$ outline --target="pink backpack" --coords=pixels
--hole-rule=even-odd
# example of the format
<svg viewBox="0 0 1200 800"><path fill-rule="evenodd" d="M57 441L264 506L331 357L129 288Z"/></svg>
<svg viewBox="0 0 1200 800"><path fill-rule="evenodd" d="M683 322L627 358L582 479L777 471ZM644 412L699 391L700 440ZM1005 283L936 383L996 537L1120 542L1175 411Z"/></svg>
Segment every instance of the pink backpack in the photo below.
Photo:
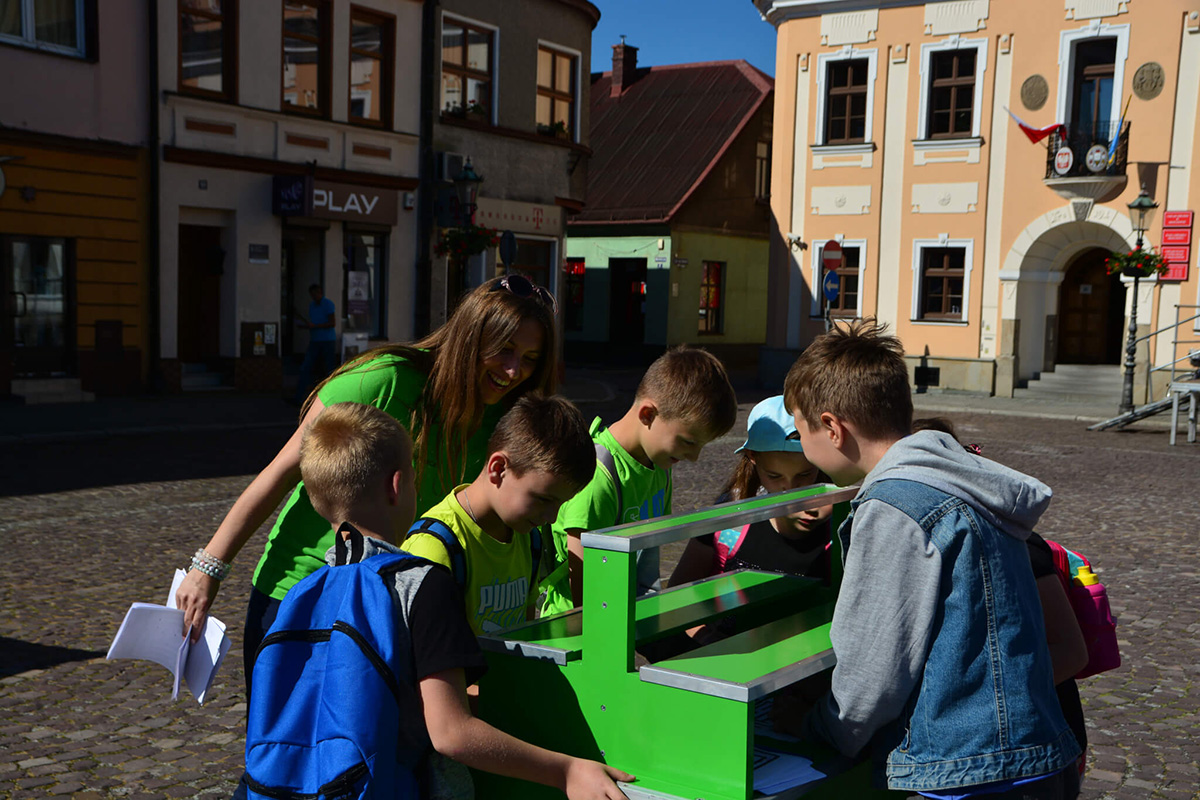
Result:
<svg viewBox="0 0 1200 800"><path fill-rule="evenodd" d="M1087 646L1089 658L1087 665L1074 678L1081 679L1119 667L1121 662L1115 630L1116 624L1112 616L1106 590L1092 570L1090 563L1084 556L1063 547L1054 541L1046 540L1051 550L1056 571L1070 601Z"/></svg>
<svg viewBox="0 0 1200 800"><path fill-rule="evenodd" d="M724 572L726 563L735 556L746 536L751 525L747 524L737 528L721 530L714 535L715 552L714 557L714 574Z"/></svg>

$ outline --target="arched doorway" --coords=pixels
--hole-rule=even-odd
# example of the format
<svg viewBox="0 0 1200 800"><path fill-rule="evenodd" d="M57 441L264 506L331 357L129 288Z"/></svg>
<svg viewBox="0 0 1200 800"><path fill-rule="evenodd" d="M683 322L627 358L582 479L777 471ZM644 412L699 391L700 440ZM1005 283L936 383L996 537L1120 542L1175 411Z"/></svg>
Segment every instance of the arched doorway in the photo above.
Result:
<svg viewBox="0 0 1200 800"><path fill-rule="evenodd" d="M1056 362L1066 364L1120 364L1125 296L1119 275L1108 275L1104 264L1111 251L1101 248L1093 248L1083 252L1072 261L1065 273L1059 289L1058 312L1058 350Z"/></svg>

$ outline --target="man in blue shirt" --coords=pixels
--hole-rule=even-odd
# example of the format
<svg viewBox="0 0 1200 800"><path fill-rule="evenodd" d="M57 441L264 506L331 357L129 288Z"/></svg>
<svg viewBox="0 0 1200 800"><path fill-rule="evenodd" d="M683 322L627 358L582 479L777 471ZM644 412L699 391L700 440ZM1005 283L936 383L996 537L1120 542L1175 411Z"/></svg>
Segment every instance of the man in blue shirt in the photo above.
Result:
<svg viewBox="0 0 1200 800"><path fill-rule="evenodd" d="M301 368L294 399L298 403L303 402L314 384L318 383L326 377L335 365L336 343L336 310L332 301L324 296L323 289L320 284L313 284L308 288L312 301L309 306L307 322L297 323L310 330L310 339ZM319 360L320 366L315 366Z"/></svg>

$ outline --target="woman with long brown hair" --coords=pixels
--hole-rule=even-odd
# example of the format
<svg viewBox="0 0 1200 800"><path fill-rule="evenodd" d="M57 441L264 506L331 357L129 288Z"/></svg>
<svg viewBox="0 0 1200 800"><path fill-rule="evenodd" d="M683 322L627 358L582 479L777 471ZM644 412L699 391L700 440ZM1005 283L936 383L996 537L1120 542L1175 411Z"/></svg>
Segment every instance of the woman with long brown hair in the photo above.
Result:
<svg viewBox="0 0 1200 800"><path fill-rule="evenodd" d="M255 574L247 616L244 649L248 685L256 650L284 596L292 586L324 565L325 552L334 542L334 532L312 507L299 476L299 445L305 428L329 404L350 401L376 405L404 424L413 438L418 512L433 506L466 477L477 475L486 457L486 444L499 417L523 394L532 390L553 394L557 383L556 364L555 301L548 291L517 275L491 280L467 294L445 325L413 345L387 345L366 353L342 366L313 391L302 409L299 427L271 462L240 495L208 544L193 557L192 567L176 595L194 640L198 637L210 607L234 557L285 497L291 494L273 528Z"/></svg>

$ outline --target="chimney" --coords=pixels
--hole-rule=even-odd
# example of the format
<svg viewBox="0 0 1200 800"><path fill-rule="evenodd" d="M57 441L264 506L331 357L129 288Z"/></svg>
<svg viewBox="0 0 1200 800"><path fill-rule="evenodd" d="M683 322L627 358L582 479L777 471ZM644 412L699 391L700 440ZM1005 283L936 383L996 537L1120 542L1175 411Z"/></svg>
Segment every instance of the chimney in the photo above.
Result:
<svg viewBox="0 0 1200 800"><path fill-rule="evenodd" d="M624 44L626 36L622 35L620 44L613 46L613 63L610 96L615 97L620 96L625 88L634 82L637 65L637 56L638 48Z"/></svg>

